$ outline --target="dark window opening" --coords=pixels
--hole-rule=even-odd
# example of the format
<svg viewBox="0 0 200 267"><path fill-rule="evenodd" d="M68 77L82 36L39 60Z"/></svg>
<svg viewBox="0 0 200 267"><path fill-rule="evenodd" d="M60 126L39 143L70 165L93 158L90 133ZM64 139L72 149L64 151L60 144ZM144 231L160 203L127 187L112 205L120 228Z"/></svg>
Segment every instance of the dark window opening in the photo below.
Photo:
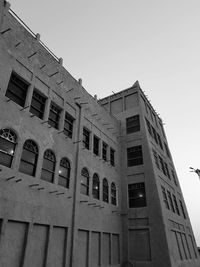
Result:
<svg viewBox="0 0 200 267"><path fill-rule="evenodd" d="M113 166L115 166L115 150L111 148L110 149L110 164Z"/></svg>
<svg viewBox="0 0 200 267"><path fill-rule="evenodd" d="M180 215L180 213L178 205L176 198L175 194L174 196L173 194L173 198L175 209L177 214Z"/></svg>
<svg viewBox="0 0 200 267"><path fill-rule="evenodd" d="M166 208L169 209L170 209L167 197L166 191L164 187L161 187L162 189L163 200Z"/></svg>
<svg viewBox="0 0 200 267"><path fill-rule="evenodd" d="M139 146L131 147L132 148L127 148L127 153L128 167L134 166L141 165L143 164L143 160L142 147L140 144Z"/></svg>
<svg viewBox="0 0 200 267"><path fill-rule="evenodd" d="M102 157L106 162L107 160L107 153L108 145L107 144L103 142L102 149Z"/></svg>
<svg viewBox="0 0 200 267"><path fill-rule="evenodd" d="M160 169L159 161L157 152L153 149L153 153L155 162L158 169Z"/></svg>
<svg viewBox="0 0 200 267"><path fill-rule="evenodd" d="M42 171L41 175L41 179L42 179L49 182L53 183L54 179L55 170L56 160L54 153L49 149L45 151L43 161Z"/></svg>
<svg viewBox="0 0 200 267"><path fill-rule="evenodd" d="M133 208L146 207L146 198L145 189L145 185L142 181L142 183L129 184L128 187L129 204L129 208Z"/></svg>
<svg viewBox="0 0 200 267"><path fill-rule="evenodd" d="M93 177L92 193L92 194L95 199L99 199L100 197L100 185L99 178L97 174L94 174Z"/></svg>
<svg viewBox="0 0 200 267"><path fill-rule="evenodd" d="M99 146L100 142L99 138L94 135L93 140L93 153L98 156L99 154Z"/></svg>
<svg viewBox="0 0 200 267"><path fill-rule="evenodd" d="M167 193L168 197L171 210L175 213L175 210L172 198L171 194L168 190Z"/></svg>
<svg viewBox="0 0 200 267"><path fill-rule="evenodd" d="M186 218L186 214L184 209L183 204L181 200L179 200L182 213L182 214L184 218L185 220Z"/></svg>
<svg viewBox="0 0 200 267"><path fill-rule="evenodd" d="M30 111L30 112L38 117L38 118L43 119L45 107L46 98L39 93L38 91L34 90L31 104Z"/></svg>
<svg viewBox="0 0 200 267"><path fill-rule="evenodd" d="M104 178L103 181L103 201L108 203L109 201L109 189L108 182L106 178Z"/></svg>
<svg viewBox="0 0 200 267"><path fill-rule="evenodd" d="M161 149L163 150L163 146L160 135L157 133L157 137L158 143Z"/></svg>
<svg viewBox="0 0 200 267"><path fill-rule="evenodd" d="M60 128L59 127L59 123L61 111L61 109L57 107L54 103L51 103L50 108L49 117L48 121L49 125L55 128L56 129Z"/></svg>
<svg viewBox="0 0 200 267"><path fill-rule="evenodd" d="M62 158L60 162L59 173L58 181L58 185L65 187L65 188L69 188L70 176L70 172L71 170L69 160L66 158Z"/></svg>
<svg viewBox="0 0 200 267"><path fill-rule="evenodd" d="M11 167L11 166L15 151L15 147L17 142L17 137L15 133L10 129L1 129L0 132L0 164L1 164L7 167Z"/></svg>
<svg viewBox="0 0 200 267"><path fill-rule="evenodd" d="M85 128L83 128L83 142L84 148L88 149L89 151L90 145L90 132Z"/></svg>
<svg viewBox="0 0 200 267"><path fill-rule="evenodd" d="M164 143L165 149L167 155L171 160L171 155L168 147L166 143Z"/></svg>
<svg viewBox="0 0 200 267"><path fill-rule="evenodd" d="M38 153L38 148L35 142L31 140L26 140L23 147L22 154L19 169L20 172L33 176L35 176L36 169L37 165Z"/></svg>
<svg viewBox="0 0 200 267"><path fill-rule="evenodd" d="M11 76L6 93L5 95L10 99L19 105L23 107L24 107L27 93L28 88L29 84L21 78L21 77L14 73L12 73Z"/></svg>
<svg viewBox="0 0 200 267"><path fill-rule="evenodd" d="M135 115L135 116L130 117L126 119L126 133L128 134L133 133L139 131L140 131L140 122L139 115Z"/></svg>
<svg viewBox="0 0 200 267"><path fill-rule="evenodd" d="M175 185L178 186L178 184L175 174L175 172L173 170L171 171L174 182Z"/></svg>
<svg viewBox="0 0 200 267"><path fill-rule="evenodd" d="M111 204L116 205L117 205L117 192L115 183L111 183Z"/></svg>
<svg viewBox="0 0 200 267"><path fill-rule="evenodd" d="M89 173L87 169L85 168L83 168L81 174L81 185L80 190L81 194L88 195L89 195Z"/></svg>
<svg viewBox="0 0 200 267"><path fill-rule="evenodd" d="M74 118L66 112L65 114L64 129L64 134L68 136L70 138L72 138L73 132L73 128Z"/></svg>
<svg viewBox="0 0 200 267"><path fill-rule="evenodd" d="M159 156L158 155L159 158L161 169L164 174L165 176L166 174L165 165L163 159Z"/></svg>

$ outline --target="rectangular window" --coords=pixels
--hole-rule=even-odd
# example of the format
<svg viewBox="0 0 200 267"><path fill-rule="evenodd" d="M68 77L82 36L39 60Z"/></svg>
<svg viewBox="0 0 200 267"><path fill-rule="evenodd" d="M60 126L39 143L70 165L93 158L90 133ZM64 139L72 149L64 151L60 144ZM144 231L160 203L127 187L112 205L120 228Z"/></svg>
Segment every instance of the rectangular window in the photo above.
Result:
<svg viewBox="0 0 200 267"><path fill-rule="evenodd" d="M169 179L171 180L170 174L169 171L168 166L166 162L164 162L166 174Z"/></svg>
<svg viewBox="0 0 200 267"><path fill-rule="evenodd" d="M172 198L170 191L167 191L167 193L168 197L171 210L175 213L175 210Z"/></svg>
<svg viewBox="0 0 200 267"><path fill-rule="evenodd" d="M185 219L186 219L186 215L185 212L182 201L180 200L179 200L182 213L182 214L184 218Z"/></svg>
<svg viewBox="0 0 200 267"><path fill-rule="evenodd" d="M161 169L164 174L165 176L166 174L166 172L164 163L163 159L159 156L158 155L159 158Z"/></svg>
<svg viewBox="0 0 200 267"><path fill-rule="evenodd" d="M150 122L146 119L146 123L148 131L151 137L153 137L152 130Z"/></svg>
<svg viewBox="0 0 200 267"><path fill-rule="evenodd" d="M178 205L176 198L176 197L173 193L173 200L175 208L177 214L180 215L180 213Z"/></svg>
<svg viewBox="0 0 200 267"><path fill-rule="evenodd" d="M162 186L161 186L163 198L164 203L166 208L169 209L170 209L169 206L169 205L166 192L165 188Z"/></svg>
<svg viewBox="0 0 200 267"><path fill-rule="evenodd" d="M126 119L126 133L128 134L133 133L139 131L140 131L140 122L139 115L137 115L127 118Z"/></svg>
<svg viewBox="0 0 200 267"><path fill-rule="evenodd" d="M72 138L73 132L73 127L74 119L71 115L66 112L65 114L64 129L64 134L68 136L70 138Z"/></svg>
<svg viewBox="0 0 200 267"><path fill-rule="evenodd" d="M145 207L146 205L146 198L145 189L145 185L142 181L142 183L129 184L128 187L129 204L129 208L134 208Z"/></svg>
<svg viewBox="0 0 200 267"><path fill-rule="evenodd" d="M88 149L89 151L90 145L90 132L85 128L83 128L83 144L84 148Z"/></svg>
<svg viewBox="0 0 200 267"><path fill-rule="evenodd" d="M166 143L164 143L165 149L167 155L171 160L171 157L169 149Z"/></svg>
<svg viewBox="0 0 200 267"><path fill-rule="evenodd" d="M100 139L96 136L94 134L93 141L93 153L98 156L99 155L99 151Z"/></svg>
<svg viewBox="0 0 200 267"><path fill-rule="evenodd" d="M19 76L17 74L13 73L12 72L11 76L6 93L5 95L10 99L19 105L23 107L24 107L27 93L28 88L29 84Z"/></svg>
<svg viewBox="0 0 200 267"><path fill-rule="evenodd" d="M58 129L59 125L60 116L61 112L61 109L56 105L52 102L50 106L49 118L48 121L49 125L50 125L56 129Z"/></svg>
<svg viewBox="0 0 200 267"><path fill-rule="evenodd" d="M157 168L160 169L160 167L157 153L154 149L153 152L154 158Z"/></svg>
<svg viewBox="0 0 200 267"><path fill-rule="evenodd" d="M34 90L33 94L32 99L30 110L30 112L38 117L38 118L43 119L45 107L46 98L39 93L38 91Z"/></svg>
<svg viewBox="0 0 200 267"><path fill-rule="evenodd" d="M175 172L173 170L171 171L174 182L175 185L178 186L178 184L175 174Z"/></svg>
<svg viewBox="0 0 200 267"><path fill-rule="evenodd" d="M111 148L110 149L110 164L113 166L115 166L115 150Z"/></svg>
<svg viewBox="0 0 200 267"><path fill-rule="evenodd" d="M153 137L156 143L158 144L157 132L156 131L153 126L152 129Z"/></svg>
<svg viewBox="0 0 200 267"><path fill-rule="evenodd" d="M127 163L128 167L134 166L141 165L143 164L143 160L142 147L140 144L139 146L135 146L130 148L127 148Z"/></svg>
<svg viewBox="0 0 200 267"><path fill-rule="evenodd" d="M102 149L102 157L106 162L107 160L107 153L108 145L107 144L103 142Z"/></svg>
<svg viewBox="0 0 200 267"><path fill-rule="evenodd" d="M161 149L163 150L163 146L160 135L157 133L157 137L158 143Z"/></svg>

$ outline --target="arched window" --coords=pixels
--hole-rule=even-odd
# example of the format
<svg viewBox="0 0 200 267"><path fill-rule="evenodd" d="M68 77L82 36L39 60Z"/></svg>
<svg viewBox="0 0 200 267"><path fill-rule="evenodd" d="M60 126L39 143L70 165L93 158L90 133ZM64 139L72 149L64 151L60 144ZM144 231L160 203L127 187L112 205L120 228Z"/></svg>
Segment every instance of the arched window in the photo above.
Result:
<svg viewBox="0 0 200 267"><path fill-rule="evenodd" d="M109 189L108 182L106 178L104 178L103 181L103 201L108 203L109 201Z"/></svg>
<svg viewBox="0 0 200 267"><path fill-rule="evenodd" d="M35 176L36 169L37 165L38 153L38 148L36 144L33 140L26 140L23 147L21 159L19 169L19 171L32 176Z"/></svg>
<svg viewBox="0 0 200 267"><path fill-rule="evenodd" d="M10 129L1 129L0 132L0 164L5 165L3 166L11 167L12 162L15 150L16 143L17 141L17 137L15 133Z"/></svg>
<svg viewBox="0 0 200 267"><path fill-rule="evenodd" d="M95 173L93 176L92 192L92 194L95 199L99 199L100 195L99 192L100 194L100 184L98 175Z"/></svg>
<svg viewBox="0 0 200 267"><path fill-rule="evenodd" d="M112 182L111 185L111 204L116 205L117 205L117 193L116 186L114 182Z"/></svg>
<svg viewBox="0 0 200 267"><path fill-rule="evenodd" d="M41 178L42 179L49 182L53 183L54 179L55 168L56 160L55 156L52 150L48 149L47 149L44 154L43 163L42 169Z"/></svg>
<svg viewBox="0 0 200 267"><path fill-rule="evenodd" d="M71 171L69 160L66 158L62 158L60 162L59 171L58 184L64 187L69 188L70 174L70 169Z"/></svg>
<svg viewBox="0 0 200 267"><path fill-rule="evenodd" d="M81 185L80 192L85 195L89 195L89 173L87 169L85 168L83 168L81 172Z"/></svg>

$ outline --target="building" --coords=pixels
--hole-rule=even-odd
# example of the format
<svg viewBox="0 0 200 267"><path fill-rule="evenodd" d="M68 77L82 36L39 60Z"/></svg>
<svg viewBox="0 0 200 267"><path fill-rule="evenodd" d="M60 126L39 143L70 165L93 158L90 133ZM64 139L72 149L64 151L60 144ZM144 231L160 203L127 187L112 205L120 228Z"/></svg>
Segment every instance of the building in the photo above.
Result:
<svg viewBox="0 0 200 267"><path fill-rule="evenodd" d="M137 82L127 89L98 101L83 88L81 80L74 79L62 65L62 59L58 59L40 40L39 34L34 34L10 8L6 1L0 0L0 185L0 266L5 267L73 267L119 266L154 267L200 267L200 260L189 218L164 131L162 121L149 102Z"/></svg>

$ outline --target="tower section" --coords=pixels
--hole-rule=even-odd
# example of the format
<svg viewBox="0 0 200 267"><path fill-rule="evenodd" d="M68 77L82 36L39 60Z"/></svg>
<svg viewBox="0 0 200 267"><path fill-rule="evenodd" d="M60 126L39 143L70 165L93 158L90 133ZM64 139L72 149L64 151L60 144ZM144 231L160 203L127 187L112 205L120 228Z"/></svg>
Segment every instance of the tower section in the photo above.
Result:
<svg viewBox="0 0 200 267"><path fill-rule="evenodd" d="M123 247L123 260L125 264L129 263L135 266L153 266L151 267L170 266L199 266L199 260L197 249L193 235L191 226L183 197L164 130L162 121L159 117L141 89L137 81L132 87L101 100L100 104L106 108L108 112L115 116L121 122L121 132L118 138L121 148L121 177L122 203Z"/></svg>

